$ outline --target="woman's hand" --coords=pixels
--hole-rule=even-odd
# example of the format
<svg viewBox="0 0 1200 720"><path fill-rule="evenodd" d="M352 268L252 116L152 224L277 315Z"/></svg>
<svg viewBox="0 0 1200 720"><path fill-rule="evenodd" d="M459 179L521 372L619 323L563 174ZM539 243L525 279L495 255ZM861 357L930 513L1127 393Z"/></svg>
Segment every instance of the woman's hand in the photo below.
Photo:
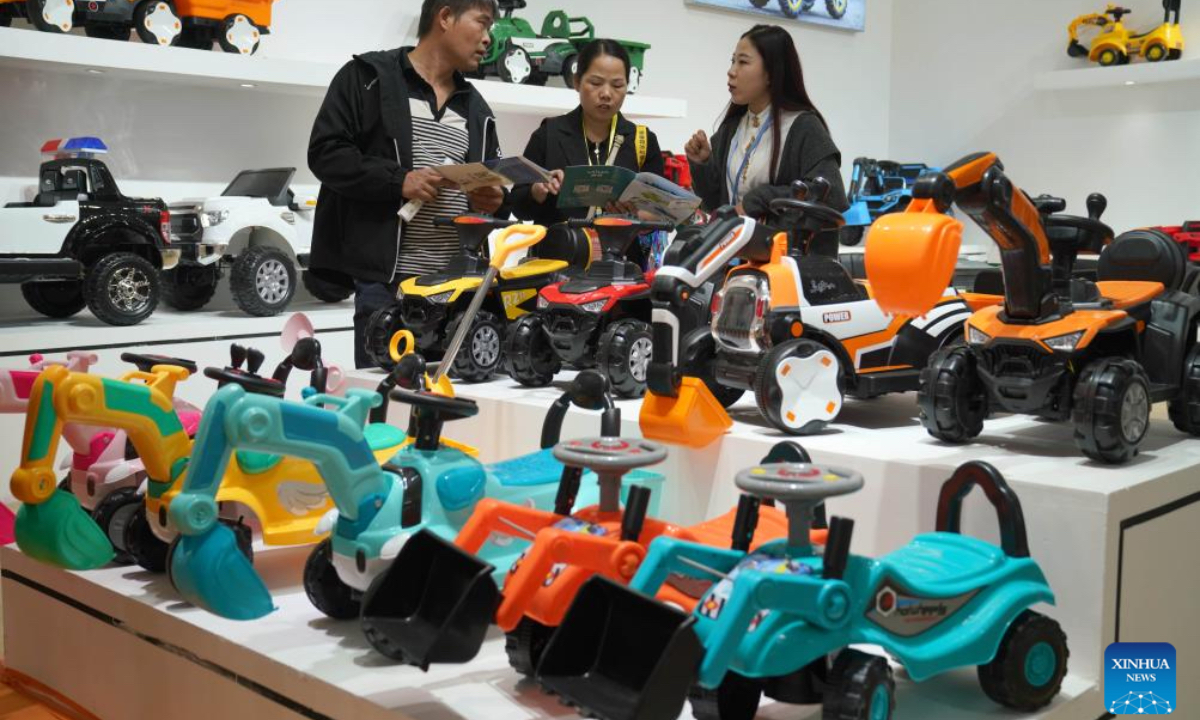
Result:
<svg viewBox="0 0 1200 720"><path fill-rule="evenodd" d="M536 183L532 185L531 192L533 199L539 204L544 204L550 195L557 195L561 189L561 184L565 176L563 170L552 170L550 173L550 181L545 183Z"/></svg>
<svg viewBox="0 0 1200 720"><path fill-rule="evenodd" d="M503 191L497 187L481 187L467 194L468 200L471 208L476 212L493 216L503 203L504 197Z"/></svg>
<svg viewBox="0 0 1200 720"><path fill-rule="evenodd" d="M685 145L685 154L689 161L699 164L706 163L710 158L712 154L712 146L706 134L703 130L698 130Z"/></svg>

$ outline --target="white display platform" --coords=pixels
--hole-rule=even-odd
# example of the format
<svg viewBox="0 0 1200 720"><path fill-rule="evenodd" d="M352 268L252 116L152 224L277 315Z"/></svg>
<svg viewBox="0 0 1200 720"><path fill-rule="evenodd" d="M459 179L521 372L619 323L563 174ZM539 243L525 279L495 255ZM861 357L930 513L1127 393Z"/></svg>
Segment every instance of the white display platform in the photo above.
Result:
<svg viewBox="0 0 1200 720"><path fill-rule="evenodd" d="M1011 718L1094 720L1105 716L1099 684L1103 648L1114 639L1174 642L1182 678L1193 677L1200 664L1200 633L1190 619L1200 587L1191 556L1200 515L1200 445L1156 420L1141 458L1123 469L1099 467L1078 457L1067 427L1005 417L991 422L979 444L946 447L929 439L916 421L912 396L894 396L866 403L849 401L840 422L824 434L802 440L817 461L857 467L868 479L863 492L831 501L830 512L855 518L854 553L880 554L933 527L937 490L955 466L969 459L988 460L1002 470L1023 501L1031 548L1058 595L1058 608L1042 608L1064 624L1071 647L1071 672L1056 703L1038 714L1024 716L995 707L978 689L973 670L965 669L916 685L900 677L896 720ZM1 552L7 665L65 694L105 719L168 716L182 720L221 717L354 719L416 718L421 720L567 718L576 716L507 669L501 636L493 631L479 658L467 665L434 668L429 674L388 664L369 650L353 622L332 622L310 607L299 584L305 550L287 549L261 552L256 562L274 593L280 611L252 624L222 620L176 601L164 579L125 567L73 574L45 567L8 548ZM668 475L661 515L686 524L727 509L736 501L733 472L757 461L780 437L757 420L745 400L734 408L738 421L732 433L706 449L689 452L676 449L661 469ZM480 416L449 424L449 436L478 446L484 459L493 460L534 449L544 409L561 389L526 390L503 378L481 386L459 386L459 395L479 400ZM980 497L973 496L966 509L963 528L986 539L998 539L994 515ZM820 708L765 705L759 717L771 720L818 718ZM574 410L568 416L563 436L595 434L597 417ZM622 401L624 433L636 434L638 401ZM1180 682L1179 707L1199 703L1197 683ZM379 373L352 373L352 381L366 388L378 384ZM403 422L405 410L395 407L393 422Z"/></svg>

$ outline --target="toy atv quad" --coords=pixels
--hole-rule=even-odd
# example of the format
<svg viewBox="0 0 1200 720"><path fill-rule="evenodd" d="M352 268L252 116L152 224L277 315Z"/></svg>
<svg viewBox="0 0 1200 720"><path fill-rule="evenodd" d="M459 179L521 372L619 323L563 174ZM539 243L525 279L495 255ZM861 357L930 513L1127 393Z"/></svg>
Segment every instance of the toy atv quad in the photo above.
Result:
<svg viewBox="0 0 1200 720"><path fill-rule="evenodd" d="M405 329L413 333L417 352L428 359L436 359L445 352L489 266L486 244L491 233L499 229L504 235L495 242L517 235L535 232L548 239L539 241L522 262L511 267L503 267L470 326L461 352L456 355L451 370L453 375L469 382L485 382L501 367L506 324L534 310L539 290L560 279L560 275L587 267L591 252L590 243L582 233L555 232L548 235L545 229L479 215L466 215L451 219L437 219L434 224L456 227L461 250L442 272L409 279L400 284L398 303L374 313L368 323L366 343L369 355L380 367L391 368L393 361L389 349L391 339L398 330Z"/></svg>
<svg viewBox="0 0 1200 720"><path fill-rule="evenodd" d="M1189 262L1195 264L1200 263L1200 221L1188 221L1179 226L1162 226L1149 228L1146 230L1161 232L1182 246L1187 254Z"/></svg>
<svg viewBox="0 0 1200 720"><path fill-rule="evenodd" d="M843 245L856 245L860 243L868 227L881 215L903 211L911 201L913 185L919 176L928 171L939 170L920 163L899 163L858 157L854 162L848 192L849 208L844 212L845 224L840 233L840 239Z"/></svg>
<svg viewBox="0 0 1200 720"><path fill-rule="evenodd" d="M778 0L780 10L788 18L797 18L803 13L810 13L815 5L817 0ZM849 0L825 0L826 11L833 20L841 19L845 14L849 4ZM766 7L772 0L749 0L753 6L760 9Z"/></svg>
<svg viewBox="0 0 1200 720"><path fill-rule="evenodd" d="M654 272L647 273L624 259L627 248L643 232L672 229L669 223L645 222L619 216L605 216L590 220L572 220L569 227L594 229L599 236L602 257L581 274L565 282L544 287L539 294L537 311L524 315L509 326L504 349L506 368L511 377L527 387L547 386L565 363L578 368L597 366L608 378L615 392L622 397L639 397L645 392L646 374L653 346L650 322L650 285Z"/></svg>
<svg viewBox="0 0 1200 720"><path fill-rule="evenodd" d="M994 467L974 461L958 468L940 491L935 532L917 536L909 545L878 559L850 555L853 520L833 517L824 554L817 554L807 539L814 507L826 499L860 490L863 477L852 470L806 464L768 464L742 471L735 477L739 489L755 497L777 499L788 507L789 537L747 551L718 549L670 538L655 539L646 559L628 588L598 576L584 586L545 650L537 675L544 686L589 716L610 720L674 720L688 697L697 720L752 720L763 696L794 704L823 704L825 718L891 718L895 703L893 673L886 658L850 648L854 644L878 645L918 682L959 667L976 665L984 694L1006 707L1028 712L1046 706L1060 690L1069 655L1065 636L1057 622L1029 608L1055 598L1037 563L1030 558L1020 501ZM978 485L999 514L1002 547L959 534L962 501ZM690 615L653 599L669 576L717 581Z"/></svg>
<svg viewBox="0 0 1200 720"><path fill-rule="evenodd" d="M585 17L569 17L565 11L554 10L545 17L540 35L527 20L513 16L514 11L526 9L526 0L499 0L498 4L502 14L491 30L491 41L488 52L480 65L480 72L485 76L497 76L507 83L543 85L551 75L560 75L568 88L573 88L579 51L596 37L593 24ZM637 93L645 73L644 55L651 46L645 43L617 40L630 56L629 94Z"/></svg>
<svg viewBox="0 0 1200 720"><path fill-rule="evenodd" d="M780 511L767 507L758 521L758 503L746 502L724 516L688 529L646 517L652 491L643 487L631 487L623 510L620 502L622 477L631 470L661 461L667 454L661 445L609 436L563 442L553 452L565 465L553 513L492 500L482 501L453 544L425 530L413 537L364 600L363 621L371 644L384 655L426 669L433 662L466 662L476 656L492 621L506 632L509 663L522 674L532 675L551 632L558 626L578 588L594 574L626 583L634 576L653 537L668 536L716 546L730 544L749 547L786 535L786 519ZM496 567L473 555L496 536L532 541L532 546L511 565L500 596ZM574 510L574 502L584 469L595 471L600 483L600 505ZM663 588L660 597L689 610L699 595L686 584ZM808 460L803 449L792 443L779 443L767 458L774 460ZM823 543L824 531L814 531Z"/></svg>
<svg viewBox="0 0 1200 720"><path fill-rule="evenodd" d="M1124 16L1133 13L1130 9L1109 3L1104 13L1094 13L1078 16L1068 27L1069 41L1067 52L1072 57L1084 57L1103 66L1126 65L1139 54L1149 62L1180 59L1184 48L1184 40L1179 20L1181 0L1163 0L1164 22L1152 30L1138 34L1127 29L1122 22ZM1100 28L1098 35L1091 40L1090 47L1086 47L1080 42L1079 31L1085 27Z"/></svg>
<svg viewBox="0 0 1200 720"><path fill-rule="evenodd" d="M810 183L796 182L794 199L775 199L770 207L792 231L776 233L748 218L733 245L736 255L748 261L730 270L714 304L711 339L716 344L712 352L684 351L683 356L697 358L693 366L684 365L684 375L708 378L728 389L720 404L727 406L745 390L753 391L760 413L774 427L788 434L810 434L821 430L839 414L846 394L861 398L917 389L920 371L931 352L958 342L971 309L967 299L945 288L934 309L923 317L910 320L888 317L872 297L869 284L855 282L839 260L811 249L819 235L839 229L843 216L822 203L830 185L820 178ZM657 404L643 404L642 425L646 437L669 440L691 433L681 433L668 400L665 411ZM655 280L665 282L664 295L687 288L690 279L666 274L664 267ZM999 301L985 297L972 297L971 302ZM707 246L709 254L721 251L724 246ZM725 268L709 266L707 275ZM668 395L652 385L654 395Z"/></svg>
<svg viewBox="0 0 1200 720"><path fill-rule="evenodd" d="M1200 436L1200 352L1196 344L1200 301L1190 290L1196 288L1196 270L1188 265L1181 246L1160 233L1130 232L1111 244L1112 230L1099 219L1107 202L1099 194L1088 198L1088 218L1053 214L1066 208L1062 200L1040 198L1041 210L1009 180L995 154L968 156L943 172L919 180L909 211L879 219L868 241L867 265L879 305L891 312L920 315L941 298L935 286L949 276L961 237L962 223L941 214L956 203L1000 245L1005 292L1004 305L979 309L967 322L967 346L946 348L935 354L923 374L918 396L923 423L931 435L946 442L964 443L982 433L984 420L994 411L1028 414L1073 424L1076 443L1086 456L1102 463L1121 464L1135 456L1148 428L1152 403L1169 401L1172 420L1181 431ZM1077 251L1101 247L1096 282L1072 276L1071 269Z"/></svg>

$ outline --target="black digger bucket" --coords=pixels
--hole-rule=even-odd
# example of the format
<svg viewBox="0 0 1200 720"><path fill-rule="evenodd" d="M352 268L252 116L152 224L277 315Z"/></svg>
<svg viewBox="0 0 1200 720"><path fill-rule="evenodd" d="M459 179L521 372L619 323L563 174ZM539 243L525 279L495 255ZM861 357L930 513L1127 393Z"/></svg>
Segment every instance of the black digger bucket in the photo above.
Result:
<svg viewBox="0 0 1200 720"><path fill-rule="evenodd" d="M387 657L427 670L430 663L465 663L477 655L499 602L500 592L491 576L495 568L427 530L422 530L408 540L394 561L366 593L362 602L361 625L367 639L376 650Z"/></svg>
<svg viewBox="0 0 1200 720"><path fill-rule="evenodd" d="M562 623L545 648L538 670L538 678L546 689L558 695L562 701L580 709L581 714L608 720L674 720L679 717L703 655L703 649L692 627L692 616L597 575L581 588Z"/></svg>

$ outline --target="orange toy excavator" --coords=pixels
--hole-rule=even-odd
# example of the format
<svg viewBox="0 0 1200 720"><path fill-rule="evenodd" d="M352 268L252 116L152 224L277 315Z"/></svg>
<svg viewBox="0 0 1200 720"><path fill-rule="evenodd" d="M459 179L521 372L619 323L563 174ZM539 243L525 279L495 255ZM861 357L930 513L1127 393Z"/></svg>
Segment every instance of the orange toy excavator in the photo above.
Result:
<svg viewBox="0 0 1200 720"><path fill-rule="evenodd" d="M1180 246L1155 233L1129 233L1114 241L1111 229L1099 220L1108 202L1099 193L1088 197L1088 217L1063 216L1064 200L1045 196L1032 199L1013 185L995 154L977 154L918 181L908 211L879 218L868 237L866 267L879 304L886 312L918 316L932 308L952 274L963 225L944 213L958 204L1000 247L1005 294L1004 306L979 309L967 322L966 345L946 348L935 354L922 374L918 397L923 423L930 434L945 442L964 443L982 433L984 420L994 411L1026 414L1073 423L1076 443L1087 457L1113 465L1131 460L1147 432L1152 403L1168 401L1176 428L1200 436L1200 349L1196 345L1200 299L1183 289L1195 286L1195 276ZM1080 251L1099 251L1098 282L1072 276L1074 259Z"/></svg>

